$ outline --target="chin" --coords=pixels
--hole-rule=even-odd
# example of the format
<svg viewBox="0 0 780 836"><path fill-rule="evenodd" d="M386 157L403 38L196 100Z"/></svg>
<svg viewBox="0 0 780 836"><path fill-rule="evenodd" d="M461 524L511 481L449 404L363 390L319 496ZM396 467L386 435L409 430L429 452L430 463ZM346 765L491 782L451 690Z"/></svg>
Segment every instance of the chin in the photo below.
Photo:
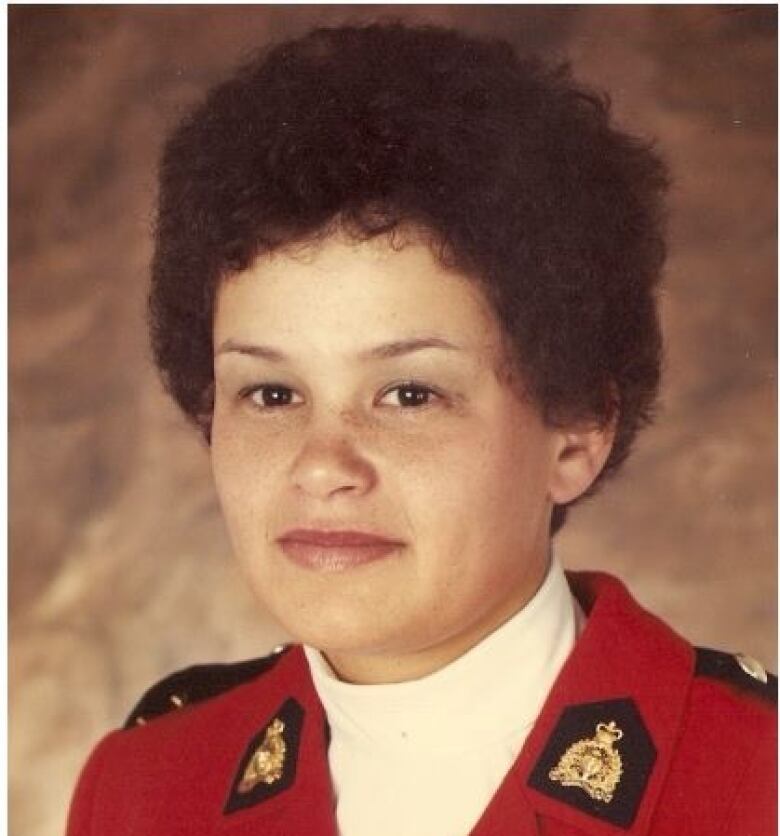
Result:
<svg viewBox="0 0 780 836"><path fill-rule="evenodd" d="M283 625L296 640L325 653L344 653L369 656L374 653L389 652L403 644L401 626L386 621L378 622L375 608L368 611L355 608L335 607L326 606L318 609L305 619L296 615L284 619Z"/></svg>
<svg viewBox="0 0 780 836"><path fill-rule="evenodd" d="M361 606L356 603L330 599L326 600L321 599L304 607L288 602L265 602L268 608L294 640L325 652L370 653L374 650L393 643L393 637L397 632L394 625L378 621L376 606Z"/></svg>

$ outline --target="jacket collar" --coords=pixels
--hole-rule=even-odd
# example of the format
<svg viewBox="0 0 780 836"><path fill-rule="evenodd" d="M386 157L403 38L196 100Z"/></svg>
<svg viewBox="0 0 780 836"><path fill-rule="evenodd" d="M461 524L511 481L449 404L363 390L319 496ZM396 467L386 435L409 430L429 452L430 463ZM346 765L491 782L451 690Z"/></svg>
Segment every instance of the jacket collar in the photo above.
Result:
<svg viewBox="0 0 780 836"><path fill-rule="evenodd" d="M328 731L325 713L314 688L301 645L292 645L282 652L282 657L269 674L260 677L248 686L242 698L241 727L229 736L236 747L234 774L226 777L226 803L216 833L232 836L286 836L303 832L312 836L337 836L334 798L327 757ZM243 797L239 786L255 754L268 738L267 733L277 719L286 724L281 735L285 742L285 750L280 759L280 775L264 789L261 781Z"/></svg>
<svg viewBox="0 0 780 836"><path fill-rule="evenodd" d="M506 782L522 793L535 815L562 821L588 834L616 833L640 836L647 834L672 757L693 672L694 660L693 648L666 625L637 604L620 581L604 573L572 572L566 574L571 588L589 619L551 692ZM621 803L621 794L638 789L626 822L618 824L591 812L588 794L578 787L567 791L567 800L562 799L559 785L549 779L549 772L544 770L541 781L538 767L551 750L558 752L577 742L578 738L555 740L566 732L566 716L586 714L593 721L592 704L608 704L595 708L596 714L603 709L602 723L615 719L609 712L618 711L618 725L623 724L624 743L641 745L646 731L650 750L641 755L648 776L633 775L637 758L627 759L612 801L600 808L614 818L616 806ZM590 737L597 731L591 726Z"/></svg>
<svg viewBox="0 0 780 836"><path fill-rule="evenodd" d="M567 824L586 834L641 836L647 834L671 760L694 667L693 649L667 626L637 605L619 580L602 573L569 572L566 578L588 619L516 761L475 828L471 836L499 836L509 826L533 833L538 817ZM268 676L261 677L247 690L248 699L268 708L261 720L268 726L291 698L302 708L302 723L296 743L294 786L245 809L223 816L220 831L233 836L256 833L260 819L268 835L304 832L319 836L336 836L332 786L327 763L327 723L301 647L293 645ZM587 794L578 788L562 798L556 783L544 780L550 770L538 770L554 744L565 749L578 739L562 739L561 718L582 712L605 723L617 719L628 743L635 742L646 732L652 753L646 776L639 783L629 823L615 824L588 810ZM631 787L633 763L626 762L612 802L602 807L611 814L626 787ZM258 740L257 714L252 712L254 719L247 722L244 741Z"/></svg>

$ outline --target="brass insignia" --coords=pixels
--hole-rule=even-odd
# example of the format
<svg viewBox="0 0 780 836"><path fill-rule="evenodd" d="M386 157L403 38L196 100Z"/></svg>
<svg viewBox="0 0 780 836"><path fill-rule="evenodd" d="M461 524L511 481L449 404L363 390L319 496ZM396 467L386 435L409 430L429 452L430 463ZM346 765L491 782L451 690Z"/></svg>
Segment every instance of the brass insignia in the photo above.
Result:
<svg viewBox="0 0 780 836"><path fill-rule="evenodd" d="M606 724L602 722L597 724L595 737L578 740L568 748L557 765L549 773L549 778L566 786L573 786L581 788L593 799L609 803L619 782L623 770L621 757L613 744L623 737L623 733L614 720Z"/></svg>
<svg viewBox="0 0 780 836"><path fill-rule="evenodd" d="M269 726L262 742L252 756L245 770L237 789L239 793L247 793L260 783L271 785L282 777L284 762L287 748L283 735L285 726L283 721L277 718Z"/></svg>
<svg viewBox="0 0 780 836"><path fill-rule="evenodd" d="M227 815L256 806L287 791L295 784L299 752L304 721L304 709L293 697L289 697L263 724L246 744L234 773L223 811Z"/></svg>

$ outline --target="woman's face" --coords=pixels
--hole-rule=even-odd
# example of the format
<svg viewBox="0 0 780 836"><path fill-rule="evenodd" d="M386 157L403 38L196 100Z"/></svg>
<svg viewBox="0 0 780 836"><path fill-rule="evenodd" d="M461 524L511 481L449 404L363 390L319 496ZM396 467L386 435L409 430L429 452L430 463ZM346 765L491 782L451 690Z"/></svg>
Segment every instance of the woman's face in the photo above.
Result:
<svg viewBox="0 0 780 836"><path fill-rule="evenodd" d="M499 326L476 284L439 266L426 244L413 241L396 250L383 238L361 243L332 238L310 247L260 258L250 269L224 282L218 295L214 329L216 393L211 454L216 485L235 552L257 596L294 638L323 650L342 677L356 681L389 681L418 677L453 660L519 609L537 589L546 568L549 518L566 437L543 424L536 409L496 374L502 359ZM333 531L377 535L389 542L352 546Z"/></svg>

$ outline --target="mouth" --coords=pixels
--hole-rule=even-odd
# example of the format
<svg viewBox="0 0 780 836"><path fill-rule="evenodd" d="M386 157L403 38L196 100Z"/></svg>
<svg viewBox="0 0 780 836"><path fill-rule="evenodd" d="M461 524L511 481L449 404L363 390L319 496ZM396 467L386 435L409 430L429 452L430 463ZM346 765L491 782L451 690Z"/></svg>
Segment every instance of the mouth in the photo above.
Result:
<svg viewBox="0 0 780 836"><path fill-rule="evenodd" d="M390 556L404 546L403 542L382 536L359 531L331 530L295 529L287 532L277 539L286 556L295 564L306 569L333 572L343 571L381 560Z"/></svg>

